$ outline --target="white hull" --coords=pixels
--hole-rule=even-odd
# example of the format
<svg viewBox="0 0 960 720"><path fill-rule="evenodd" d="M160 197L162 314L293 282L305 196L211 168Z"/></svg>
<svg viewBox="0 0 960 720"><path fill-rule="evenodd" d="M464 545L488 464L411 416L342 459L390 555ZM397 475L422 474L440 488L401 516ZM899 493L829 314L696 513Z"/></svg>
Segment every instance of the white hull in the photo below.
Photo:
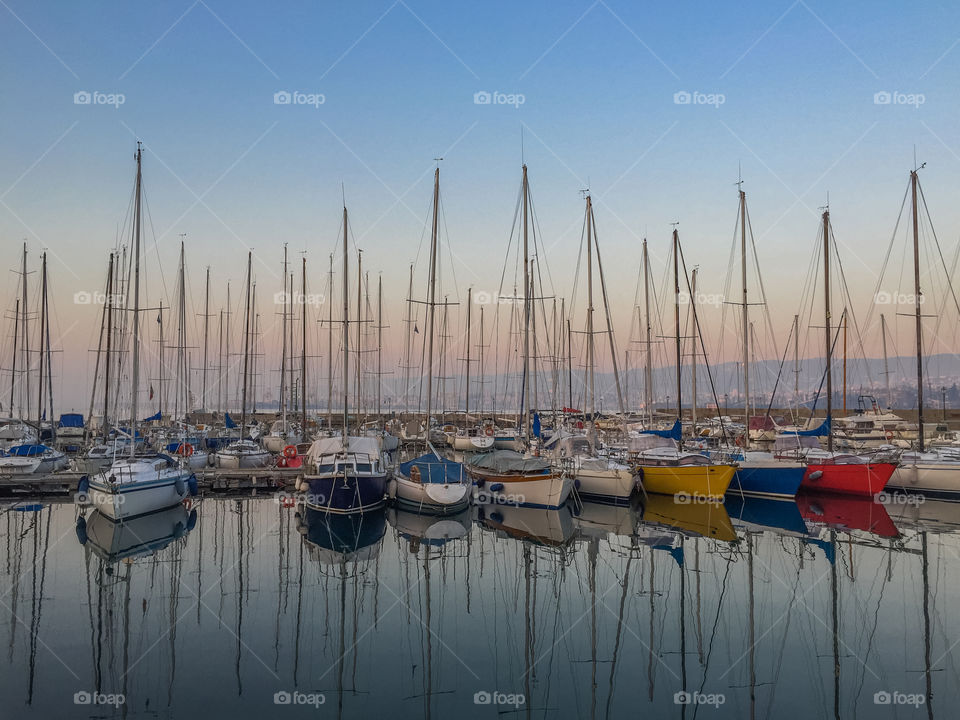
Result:
<svg viewBox="0 0 960 720"><path fill-rule="evenodd" d="M921 462L916 464L901 464L894 472L885 489L922 493L928 493L938 496L960 499L960 463L941 463L933 462L925 463Z"/></svg>
<svg viewBox="0 0 960 720"><path fill-rule="evenodd" d="M453 449L460 451L483 451L492 449L495 443L494 438L484 435L482 436L451 436L450 443Z"/></svg>
<svg viewBox="0 0 960 720"><path fill-rule="evenodd" d="M176 471L156 481L120 483L110 483L102 476L90 479L88 498L93 507L106 517L114 520L135 517L175 506L184 500L189 494L187 483L188 474L182 471ZM182 492L177 489L177 478L181 479Z"/></svg>
<svg viewBox="0 0 960 720"><path fill-rule="evenodd" d="M0 477L17 477L27 475L39 475L53 473L66 468L70 460L61 454L56 457L35 458L25 457L10 457L0 458Z"/></svg>
<svg viewBox="0 0 960 720"><path fill-rule="evenodd" d="M397 501L415 509L436 510L451 512L465 508L469 503L472 493L472 486L467 483L452 483L448 484L434 483L416 483L398 474L394 478L394 494Z"/></svg>
<svg viewBox="0 0 960 720"><path fill-rule="evenodd" d="M227 469L260 468L273 464L274 460L270 452L262 451L257 453L235 453L223 452L217 453L215 462L217 467Z"/></svg>
<svg viewBox="0 0 960 720"><path fill-rule="evenodd" d="M523 442L520 438L512 436L494 436L494 448L499 449L513 450L517 452L523 452Z"/></svg>
<svg viewBox="0 0 960 720"><path fill-rule="evenodd" d="M266 450L272 453L280 453L286 446L299 444L302 440L300 435L295 433L291 433L285 436L268 435L263 438L263 445Z"/></svg>
<svg viewBox="0 0 960 720"><path fill-rule="evenodd" d="M601 497L624 499L629 498L637 486L637 481L634 475L626 469L593 470L580 468L575 471L575 479L579 481L578 493Z"/></svg>
<svg viewBox="0 0 960 720"><path fill-rule="evenodd" d="M478 502L546 508L559 508L567 499L573 487L573 479L565 475L532 480L512 481L503 481L496 479L486 481L483 488L478 488L476 495ZM498 486L498 490L493 490L493 486Z"/></svg>

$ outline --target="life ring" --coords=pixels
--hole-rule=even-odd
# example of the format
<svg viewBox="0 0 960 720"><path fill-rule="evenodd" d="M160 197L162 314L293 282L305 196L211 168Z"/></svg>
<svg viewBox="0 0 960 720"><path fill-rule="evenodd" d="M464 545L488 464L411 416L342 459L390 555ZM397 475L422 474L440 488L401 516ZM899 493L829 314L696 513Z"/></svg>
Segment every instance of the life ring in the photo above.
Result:
<svg viewBox="0 0 960 720"><path fill-rule="evenodd" d="M894 436L893 432L889 430L885 431L885 436L888 441L893 440Z"/></svg>
<svg viewBox="0 0 960 720"><path fill-rule="evenodd" d="M738 447L742 447L744 444L743 436L737 436L735 439L735 445Z"/></svg>
<svg viewBox="0 0 960 720"><path fill-rule="evenodd" d="M494 435L494 431L492 427L490 426L486 426L484 433L487 437L493 437Z"/></svg>
<svg viewBox="0 0 960 720"><path fill-rule="evenodd" d="M297 449L295 445L287 445L283 450L283 455L287 458L293 458L297 456Z"/></svg>
<svg viewBox="0 0 960 720"><path fill-rule="evenodd" d="M176 453L179 455L184 455L190 457L194 453L194 449L192 445L188 443L181 443L177 448Z"/></svg>
<svg viewBox="0 0 960 720"><path fill-rule="evenodd" d="M415 465L410 468L410 478L412 482L418 483L422 483L422 480L420 468Z"/></svg>

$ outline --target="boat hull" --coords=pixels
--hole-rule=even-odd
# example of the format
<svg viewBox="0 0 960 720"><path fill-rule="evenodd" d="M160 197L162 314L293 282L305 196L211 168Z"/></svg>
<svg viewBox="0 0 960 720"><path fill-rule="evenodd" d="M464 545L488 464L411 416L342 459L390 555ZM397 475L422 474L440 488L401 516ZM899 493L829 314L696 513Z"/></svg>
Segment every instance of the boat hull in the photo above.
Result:
<svg viewBox="0 0 960 720"><path fill-rule="evenodd" d="M175 506L183 501L189 494L188 475L181 472L146 482L113 483L94 477L89 480L88 498L91 504L104 516L113 520L118 520L137 517Z"/></svg>
<svg viewBox="0 0 960 720"><path fill-rule="evenodd" d="M726 493L733 479L736 468L731 465L668 465L656 466L641 466L641 482L645 492L662 495L679 495L718 500Z"/></svg>
<svg viewBox="0 0 960 720"><path fill-rule="evenodd" d="M573 479L565 475L554 473L546 473L526 476L522 475L498 475L494 474L479 476L471 472L477 480L477 500L480 502L528 507L553 509L561 507L565 502L573 488Z"/></svg>
<svg viewBox="0 0 960 720"><path fill-rule="evenodd" d="M358 475L347 475L341 474L334 476L329 475L317 476L305 476L304 481L308 487L307 507L318 511L336 514L347 514L360 513L380 507L384 504L386 495L386 474Z"/></svg>
<svg viewBox="0 0 960 720"><path fill-rule="evenodd" d="M838 464L824 463L820 464L808 464L801 487L805 490L866 497L872 497L880 493L888 483L897 466L891 463L876 463Z"/></svg>
<svg viewBox="0 0 960 720"><path fill-rule="evenodd" d="M494 447L495 443L493 437L484 436L451 436L450 443L454 450L467 452L476 451L484 451L489 450Z"/></svg>
<svg viewBox="0 0 960 720"><path fill-rule="evenodd" d="M593 470L580 468L575 471L575 484L580 495L587 499L594 499L607 502L614 501L624 502L628 501L640 484L637 476L627 469Z"/></svg>
<svg viewBox="0 0 960 720"><path fill-rule="evenodd" d="M241 454L221 452L216 454L216 465L221 468L226 469L260 468L270 466L274 461L273 456L268 452L265 451L261 453L249 453Z"/></svg>
<svg viewBox="0 0 960 720"><path fill-rule="evenodd" d="M411 511L435 514L453 514L461 511L469 505L472 493L472 485L465 483L418 483L398 474L394 476L395 490L395 499L397 504Z"/></svg>
<svg viewBox="0 0 960 720"><path fill-rule="evenodd" d="M885 489L902 492L919 493L936 498L960 501L960 464L956 463L920 463L912 464L902 464L895 470Z"/></svg>
<svg viewBox="0 0 960 720"><path fill-rule="evenodd" d="M737 467L728 490L729 494L759 497L790 498L795 496L801 485L807 469L804 465L774 461L769 464L752 464L748 462Z"/></svg>

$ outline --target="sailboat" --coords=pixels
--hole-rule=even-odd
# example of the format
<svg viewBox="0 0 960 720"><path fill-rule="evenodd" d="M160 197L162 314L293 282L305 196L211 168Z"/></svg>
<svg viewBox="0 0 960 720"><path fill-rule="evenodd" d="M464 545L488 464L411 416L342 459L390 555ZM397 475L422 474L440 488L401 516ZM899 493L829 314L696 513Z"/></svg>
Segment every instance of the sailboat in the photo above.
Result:
<svg viewBox="0 0 960 720"><path fill-rule="evenodd" d="M349 435L349 281L349 241L347 208L343 206L343 314L342 318L343 338L343 408L342 429L339 435L318 438L312 443L304 462L305 474L297 489L307 491L306 505L310 509L333 514L353 514L366 512L381 507L385 502L387 475L387 457L381 450L380 442L374 437Z"/></svg>
<svg viewBox="0 0 960 720"><path fill-rule="evenodd" d="M682 357L680 331L680 282L679 277L680 246L678 230L674 227L672 238L673 242L674 303L677 418L673 430L665 432L648 430L641 433L639 437L631 438L631 451L635 452L642 485L645 492L666 495L678 495L707 500L718 500L723 497L731 483L736 469L734 465L713 463L704 455L684 451L682 447L682 394L681 377Z"/></svg>
<svg viewBox="0 0 960 720"><path fill-rule="evenodd" d="M464 464L478 486L478 494L498 503L554 508L561 506L572 491L574 482L565 472L555 470L549 461L542 458L528 456L511 449L495 450L476 455ZM529 227L530 203L527 167L525 163L522 167L522 240L524 293L523 298L523 362L520 418L523 423L525 441L529 445L531 426L530 393L531 382L530 363L531 317L533 313L533 302L530 266Z"/></svg>
<svg viewBox="0 0 960 720"><path fill-rule="evenodd" d="M431 447L432 451L408 462L402 463L396 468L391 493L399 504L416 511L447 513L458 512L469 505L473 482L465 475L462 463L443 458ZM429 428L432 415L433 387L433 354L436 295L437 254L439 195L439 166L435 171L433 201L431 242L429 261L429 279L426 334L427 356L426 425Z"/></svg>
<svg viewBox="0 0 960 720"><path fill-rule="evenodd" d="M915 330L917 370L918 432L916 449L901 454L900 464L893 474L888 485L891 490L920 493L945 499L960 500L960 453L954 448L927 448L924 434L923 379L923 341L921 307L922 299L920 281L921 277L918 214L918 194L922 195L919 185L918 170L910 172L910 182L912 202L912 221L915 292Z"/></svg>
<svg viewBox="0 0 960 720"><path fill-rule="evenodd" d="M830 287L830 240L831 236L830 211L827 207L822 214L822 228L824 264L824 289L826 410L827 416L822 428L827 438L827 453L822 452L818 447L805 452L800 447L802 437L808 438L819 433L820 429L795 433L777 438L777 443L796 439L798 446L791 459L806 459L807 468L801 485L802 489L873 497L882 491L896 468L895 463L881 462L871 462L867 459L847 454L834 454L833 449L833 435L831 431L832 399L832 341Z"/></svg>
<svg viewBox="0 0 960 720"><path fill-rule="evenodd" d="M283 275L284 279L283 304L281 330L282 339L281 344L281 361L279 395L280 411L281 417L272 423L268 433L262 438L265 449L273 453L280 453L285 447L298 444L302 440L300 431L288 420L287 395L287 378L288 374L292 375L292 368L288 369L287 361L288 351L288 339L291 335L288 331L289 307L293 292L293 278L288 276L287 244L284 249Z"/></svg>
<svg viewBox="0 0 960 720"><path fill-rule="evenodd" d="M233 469L265 467L273 463L273 455L263 448L255 441L244 437L248 430L247 421L247 395L248 389L250 345L252 252L248 251L247 278L244 329L244 353L241 410L240 438L218 451L215 457L217 467Z"/></svg>
<svg viewBox="0 0 960 720"><path fill-rule="evenodd" d="M746 429L742 436L743 448L731 457L737 462L737 468L728 491L731 495L783 498L793 498L799 489L806 471L806 466L802 462L776 459L772 453L750 450L751 430L755 424L766 426L765 421L773 422L767 417L750 417L750 361L749 344L750 332L747 272L747 228L748 224L746 196L740 181L739 186L739 205L742 295L741 311L742 315L744 413Z"/></svg>
<svg viewBox="0 0 960 720"><path fill-rule="evenodd" d="M188 468L169 456L160 454L143 456L135 455L136 443L130 442L128 457L115 459L103 472L80 481L78 488L80 493L87 493L90 501L102 515L113 520L123 520L177 505L189 495L197 492L196 478ZM140 363L140 272L142 185L142 147L138 141L136 157L136 177L133 224L135 261L133 284L134 304L132 310L131 428L136 436Z"/></svg>

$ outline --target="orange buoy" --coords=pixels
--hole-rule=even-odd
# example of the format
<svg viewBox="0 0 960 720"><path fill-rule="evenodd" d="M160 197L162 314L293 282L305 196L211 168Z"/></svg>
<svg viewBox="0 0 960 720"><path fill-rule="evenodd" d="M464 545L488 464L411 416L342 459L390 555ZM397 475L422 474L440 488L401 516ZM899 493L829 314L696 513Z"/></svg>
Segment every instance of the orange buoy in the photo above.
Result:
<svg viewBox="0 0 960 720"><path fill-rule="evenodd" d="M184 455L188 457L193 455L194 449L192 445L188 443L181 443L177 448L176 452L180 455Z"/></svg>
<svg viewBox="0 0 960 720"><path fill-rule="evenodd" d="M293 458L297 456L297 449L295 445L289 445L283 448L283 455L287 458Z"/></svg>
<svg viewBox="0 0 960 720"><path fill-rule="evenodd" d="M494 435L494 431L492 427L493 426L486 426L484 432L487 437L491 437Z"/></svg>

